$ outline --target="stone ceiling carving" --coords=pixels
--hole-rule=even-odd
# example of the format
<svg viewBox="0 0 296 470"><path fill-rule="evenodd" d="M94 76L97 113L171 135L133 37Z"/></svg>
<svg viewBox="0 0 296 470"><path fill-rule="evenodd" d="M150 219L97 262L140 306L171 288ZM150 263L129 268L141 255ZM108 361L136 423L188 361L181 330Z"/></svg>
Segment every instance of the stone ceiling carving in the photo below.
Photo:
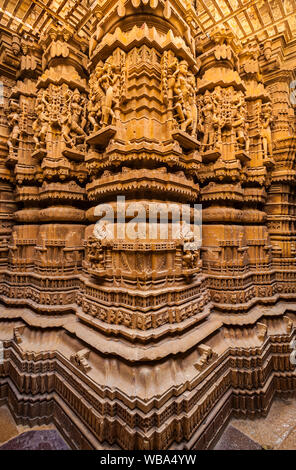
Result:
<svg viewBox="0 0 296 470"><path fill-rule="evenodd" d="M225 24L232 28L243 42L253 38L263 41L284 32L288 40L292 38L296 30L296 19L295 15L296 5L296 0L179 0L180 4L185 4L189 11L192 7L197 14L193 16L193 20L196 24L196 34L208 33L218 24ZM99 16L94 21L92 13L96 10L104 14L105 5L110 6L111 0L29 0L4 0L0 9L0 25L17 33L25 32L35 37L39 35L52 23L58 23L76 32L81 36L90 37L99 22Z"/></svg>

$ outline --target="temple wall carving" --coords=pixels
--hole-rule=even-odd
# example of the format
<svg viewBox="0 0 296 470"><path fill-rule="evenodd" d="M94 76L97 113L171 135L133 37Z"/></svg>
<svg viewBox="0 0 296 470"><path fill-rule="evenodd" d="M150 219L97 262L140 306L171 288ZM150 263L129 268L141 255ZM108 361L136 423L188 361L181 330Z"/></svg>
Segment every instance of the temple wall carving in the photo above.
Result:
<svg viewBox="0 0 296 470"><path fill-rule="evenodd" d="M117 446L127 449L209 448L231 414L246 416L265 415L275 394L291 395L295 389L296 374L289 358L295 323L296 282L295 183L295 109L290 96L295 73L289 47L284 38L260 43L252 40L246 48L228 26L219 24L208 34L200 34L194 2L122 0L106 3L92 11L97 24L89 41L61 25L50 24L37 39L1 31L0 80L3 84L3 102L0 106L0 336L5 345L5 361L0 366L0 401L7 401L19 423L34 425L53 421L77 448L108 448ZM159 224L166 236L154 236L143 222L148 216L151 201L156 205L156 222L165 202L169 209L167 219ZM191 248L195 204L202 204L202 245L196 250ZM189 206L189 225L177 235L172 211ZM124 197L131 209L124 220L117 196ZM137 215L137 237L127 232L127 222ZM114 215L112 222L104 216L109 209ZM106 236L112 224L112 238Z"/></svg>

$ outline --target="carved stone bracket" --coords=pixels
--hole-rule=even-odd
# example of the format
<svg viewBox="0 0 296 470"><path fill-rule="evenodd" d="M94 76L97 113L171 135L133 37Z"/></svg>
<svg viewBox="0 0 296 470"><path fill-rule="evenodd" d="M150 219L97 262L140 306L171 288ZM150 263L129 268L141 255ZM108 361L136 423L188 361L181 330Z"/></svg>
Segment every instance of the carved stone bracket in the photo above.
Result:
<svg viewBox="0 0 296 470"><path fill-rule="evenodd" d="M98 147L105 148L108 144L111 139L115 136L116 132L116 127L112 126L108 126L101 129L97 132L90 135L86 140L87 143L91 145L97 145Z"/></svg>
<svg viewBox="0 0 296 470"><path fill-rule="evenodd" d="M185 132L180 130L177 131L172 133L172 137L176 140L177 140L183 149L187 150L193 150L197 149L200 145L200 143L197 139Z"/></svg>

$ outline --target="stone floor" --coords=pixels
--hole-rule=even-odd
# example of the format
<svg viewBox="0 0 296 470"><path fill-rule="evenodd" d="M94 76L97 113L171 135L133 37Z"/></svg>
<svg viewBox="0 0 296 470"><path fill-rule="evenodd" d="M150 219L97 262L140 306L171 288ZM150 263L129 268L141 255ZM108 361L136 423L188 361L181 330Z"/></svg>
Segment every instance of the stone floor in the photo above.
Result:
<svg viewBox="0 0 296 470"><path fill-rule="evenodd" d="M69 447L55 427L53 425L45 426L40 426L31 428L27 426L17 425L14 420L7 406L0 406L0 450L69 450Z"/></svg>
<svg viewBox="0 0 296 470"><path fill-rule="evenodd" d="M296 399L281 399L277 398L273 403L267 417L254 419L255 420L232 419L220 438L215 447L216 450L246 450L257 449L292 450L296 450Z"/></svg>

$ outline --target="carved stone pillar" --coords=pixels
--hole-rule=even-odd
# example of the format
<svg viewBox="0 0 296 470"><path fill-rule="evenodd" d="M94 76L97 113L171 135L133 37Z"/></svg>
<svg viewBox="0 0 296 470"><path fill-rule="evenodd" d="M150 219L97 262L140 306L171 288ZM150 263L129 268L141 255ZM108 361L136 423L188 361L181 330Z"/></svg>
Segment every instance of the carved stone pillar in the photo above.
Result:
<svg viewBox="0 0 296 470"><path fill-rule="evenodd" d="M19 145L18 136L18 118L18 113L14 113L12 108L18 109L18 102L12 102L11 95L11 91L16 83L16 73L19 66L20 56L20 39L11 40L11 36L1 31L0 40L0 265L5 268L7 265L9 248L8 247L14 221L13 213L16 208L13 186L13 172L11 167L9 167L9 150L11 147L10 143L15 135L15 146Z"/></svg>
<svg viewBox="0 0 296 470"><path fill-rule="evenodd" d="M271 135L272 109L270 95L264 87L259 62L259 47L255 44L250 44L248 49L244 50L240 56L240 74L244 81L246 88L245 98L246 102L246 144L250 159L247 163L243 176L244 198L244 208L243 215L244 227L248 249L248 268L250 273L257 274L253 278L257 297L271 296L276 292L271 286L271 247L266 222L267 216L264 210L264 204L266 200L266 189L270 182L269 173L274 166Z"/></svg>
<svg viewBox="0 0 296 470"><path fill-rule="evenodd" d="M87 86L86 73L87 59L85 55L87 46L82 40L70 35L68 31L62 28L52 27L43 34L40 41L43 51L42 60L43 72L37 81L37 96L35 105L36 115L33 124L34 135L33 140L34 146L32 156L36 163L38 187L37 191L39 206L37 217L40 224L36 236L36 243L34 257L35 268L37 272L54 274L63 273L64 275L77 273L81 267L81 261L83 249L82 240L85 217L84 212L86 171L83 165L85 148L87 100Z"/></svg>
<svg viewBox="0 0 296 470"><path fill-rule="evenodd" d="M33 130L35 115L35 102L37 94L36 83L41 70L41 60L40 49L35 42L23 37L19 42L19 64L16 85L11 89L10 98L10 120L13 127L8 144L9 150L7 164L11 169L14 175L16 183L16 189L15 194L18 207L14 215L15 223L9 245L9 265L12 270L21 272L32 269L34 265L35 246L37 242L38 226L38 201L38 168L32 154L34 148L33 139ZM18 44L15 37L14 46Z"/></svg>
<svg viewBox="0 0 296 470"><path fill-rule="evenodd" d="M90 148L85 160L91 179L87 186L87 195L93 207L87 213L90 222L98 221L96 206L100 203L108 204L114 211L114 235L111 240L97 240L92 232L109 227L89 225L86 231L85 287L81 292L81 312L77 313L81 320L102 331L108 330L131 340L137 338L146 341L153 336L160 337L178 326L179 332L188 321L193 324L200 320L200 313L207 296L200 272L199 251L189 252L184 247L185 234L175 237L175 228L171 221L174 210L170 205L181 211L181 203L196 203L199 192L196 173L199 160L196 150L198 143L196 139L197 111L195 100L196 86L195 75L197 71L189 25L180 19L184 6L177 13L170 9L170 2L141 2L129 1L124 5L120 2L116 11L106 9L101 15L91 54L89 108L90 134L87 139ZM168 228L165 220L157 226L169 231L165 236L152 232L149 219L154 209L158 214L168 209ZM128 234L128 222L137 215L141 219L134 237ZM116 200L117 196L125 197L127 214L122 213ZM116 21L116 27L106 28ZM153 26L149 23L153 15Z"/></svg>
<svg viewBox="0 0 296 470"><path fill-rule="evenodd" d="M103 11L95 11L100 20L92 45L90 72L89 115L90 131L87 141L90 147L86 159L90 180L86 187L88 198L92 206L86 214L90 223L85 232L86 252L84 266L84 285L80 291L78 316L81 322L110 335L111 345L116 335L116 353L118 364L122 364L122 358L128 354L128 366L134 370L145 410L154 392L147 387L145 373L156 374L161 360L166 372L175 366L167 358L171 352L165 338L169 333L171 339L183 335L177 349L186 352L192 343L193 331L197 331L207 316L207 292L201 269L199 250L189 250L185 242L190 242L193 229L193 206L199 195L197 171L200 160L197 152L198 142L196 138L197 119L196 92L196 74L198 70L194 53L194 45L191 35L195 28L183 18L196 14L191 5L180 4L172 10L170 2L155 1L133 1L119 2L116 11L106 4ZM150 423L148 437L140 430L137 436L132 428L113 430L113 435L124 447L151 448L166 446L178 431L178 439L182 439L182 430L171 422L160 435L155 434ZM172 220L174 211L181 210L183 204L188 204L189 216L187 231L176 236L176 228ZM96 206L103 203L112 208L114 215L114 235L109 239L103 235L113 227L111 223L96 216ZM163 209L164 215L161 222L155 224L165 235L151 233L152 225L148 223L155 210L160 218ZM137 235L133 236L130 220L138 215ZM125 197L125 215L117 201L117 196ZM167 389L174 384L171 380L162 387L159 383L156 388ZM133 353L136 344L141 345L136 357ZM205 333L202 328L200 332L201 339ZM136 393L131 383L131 394Z"/></svg>
<svg viewBox="0 0 296 470"><path fill-rule="evenodd" d="M250 160L249 151L247 123L247 109L245 97L246 87L239 74L239 60L238 55L241 50L240 43L232 31L225 27L216 27L209 37L201 38L197 44L197 49L201 65L200 76L197 83L200 121L199 131L201 143L202 164L199 173L199 179L203 186L201 190L201 199L203 206L203 237L202 258L204 268L209 275L209 285L211 289L212 299L218 307L229 311L231 305L246 303L253 295L253 288L247 288L243 278L248 266L248 249L244 224L244 214L242 206L244 195L241 176L247 164Z"/></svg>
<svg viewBox="0 0 296 470"><path fill-rule="evenodd" d="M281 44L267 42L264 46L264 55L261 59L262 68L264 76L264 83L270 94L272 102L273 123L272 128L273 156L275 164L271 176L271 181L266 206L266 211L268 215L267 224L273 248L273 263L277 270L295 269L296 261L295 257L296 251L295 244L296 240L295 233L295 154L296 150L295 137L291 123L291 116L295 122L294 104L291 99L292 85L295 79L295 73L293 69L293 64L283 62L283 49ZM288 273L278 273L280 285L279 292L288 293L295 290L288 278Z"/></svg>

